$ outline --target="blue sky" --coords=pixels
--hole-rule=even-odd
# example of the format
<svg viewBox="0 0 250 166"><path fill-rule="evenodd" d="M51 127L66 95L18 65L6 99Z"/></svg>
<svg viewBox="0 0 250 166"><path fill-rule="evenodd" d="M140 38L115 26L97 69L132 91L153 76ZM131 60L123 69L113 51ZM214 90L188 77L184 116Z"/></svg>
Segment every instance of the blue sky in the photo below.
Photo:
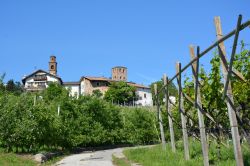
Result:
<svg viewBox="0 0 250 166"><path fill-rule="evenodd" d="M202 51L215 41L216 37L213 21L214 16L220 16L224 35L235 28L238 15L243 14L243 22L250 19L250 0L216 0L203 1L193 0L186 1L154 0L69 0L0 0L0 57L1 61L0 70L0 74L6 73L5 81L12 79L20 81L24 75L28 75L36 69L41 69L48 70L49 55L53 54L57 57L58 67L58 74L65 81L78 81L80 77L85 75L92 76L103 76L110 77L111 73L111 67L119 65L128 67L128 80L148 85L153 81L160 79L165 72L170 77L175 74L175 62L180 61L184 66L190 60L188 47L190 44L199 45ZM240 39L244 39L246 43L250 43L250 30L249 28L240 34ZM206 65L209 61L209 56L203 58L201 62ZM233 43L227 42L229 54L231 52L230 48Z"/></svg>

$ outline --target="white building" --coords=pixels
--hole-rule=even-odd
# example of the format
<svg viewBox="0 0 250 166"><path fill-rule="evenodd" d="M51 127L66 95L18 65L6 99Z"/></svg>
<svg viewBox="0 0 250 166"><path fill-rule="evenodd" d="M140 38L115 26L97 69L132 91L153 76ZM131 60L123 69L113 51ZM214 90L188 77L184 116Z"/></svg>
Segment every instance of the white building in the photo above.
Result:
<svg viewBox="0 0 250 166"><path fill-rule="evenodd" d="M135 102L136 105L147 106L152 106L153 104L152 96L151 91L152 90L148 87L143 85L132 83L127 83L130 85L136 87L136 94L138 97L138 98Z"/></svg>
<svg viewBox="0 0 250 166"><path fill-rule="evenodd" d="M56 82L62 85L62 81L61 78L47 72L42 70L38 70L29 75L24 77L22 80L22 81L24 85L25 90L30 91L38 91L43 90L48 87L49 83L54 82Z"/></svg>
<svg viewBox="0 0 250 166"><path fill-rule="evenodd" d="M63 86L68 90L69 90L71 96L77 97L78 98L81 93L81 89L80 84L79 82L63 82Z"/></svg>

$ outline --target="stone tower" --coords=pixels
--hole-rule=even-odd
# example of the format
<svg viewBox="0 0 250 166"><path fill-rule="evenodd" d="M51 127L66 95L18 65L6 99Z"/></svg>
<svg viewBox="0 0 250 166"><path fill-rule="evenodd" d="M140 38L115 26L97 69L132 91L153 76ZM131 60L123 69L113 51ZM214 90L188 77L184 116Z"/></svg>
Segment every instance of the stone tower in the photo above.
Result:
<svg viewBox="0 0 250 166"><path fill-rule="evenodd" d="M57 67L56 56L52 55L51 57L50 55L49 68L49 73L55 75L56 77L57 73Z"/></svg>
<svg viewBox="0 0 250 166"><path fill-rule="evenodd" d="M127 68L122 66L115 66L117 67L113 67L112 70L112 80L121 81L125 81L126 83L127 79Z"/></svg>

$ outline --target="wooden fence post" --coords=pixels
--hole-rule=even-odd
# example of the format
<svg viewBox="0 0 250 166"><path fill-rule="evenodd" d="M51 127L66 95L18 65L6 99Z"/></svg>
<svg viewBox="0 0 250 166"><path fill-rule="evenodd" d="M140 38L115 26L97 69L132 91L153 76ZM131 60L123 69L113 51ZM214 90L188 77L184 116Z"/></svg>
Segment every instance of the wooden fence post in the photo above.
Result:
<svg viewBox="0 0 250 166"><path fill-rule="evenodd" d="M228 87L226 90L226 104L228 109L228 113L230 122L231 129L233 142L234 148L234 152L236 163L237 166L243 166L243 160L240 142L240 138L238 129L238 125L236 117L236 115L234 107L234 102L232 90L231 86L231 82L232 81L228 80ZM224 42L220 42L218 46L220 57L221 55L222 74L223 72L224 80L224 84L225 84L227 80L228 72L227 70L228 68L227 64L222 61L226 59L226 52L224 44ZM223 36L220 19L220 17L215 17L214 21L215 23L217 40L220 40Z"/></svg>
<svg viewBox="0 0 250 166"><path fill-rule="evenodd" d="M58 110L57 108L58 115L59 117L60 113L60 105L58 105Z"/></svg>
<svg viewBox="0 0 250 166"><path fill-rule="evenodd" d="M184 113L185 112L184 107L184 97L182 92L181 81L181 63L178 62L176 65L177 74L178 74L177 80L178 84L179 100L178 100L179 102L178 103L179 111L181 114L182 127L183 137L184 151L186 161L187 160L191 159L190 158L189 152L188 137L186 125L187 121L185 116Z"/></svg>
<svg viewBox="0 0 250 166"><path fill-rule="evenodd" d="M154 88L156 100L157 110L157 116L159 124L160 129L161 137L162 146L163 150L166 150L166 144L164 131L162 122L161 111L160 105L158 92L157 91L157 84L154 84Z"/></svg>
<svg viewBox="0 0 250 166"><path fill-rule="evenodd" d="M36 105L36 101L37 97L36 95L34 96L33 105L35 106Z"/></svg>
<svg viewBox="0 0 250 166"><path fill-rule="evenodd" d="M169 127L170 133L170 137L172 150L175 154L176 150L175 143L174 131L173 127L172 114L170 105L169 100L170 100L169 97L168 81L168 76L167 78L166 74L164 74L163 78L165 89L164 88L165 100L166 110L168 114Z"/></svg>
<svg viewBox="0 0 250 166"><path fill-rule="evenodd" d="M204 122L204 117L202 113L202 105L200 91L199 83L198 79L199 67L199 58L197 58L197 61L192 64L193 80L194 80L195 90L195 102L194 104L197 109L198 115L199 125L201 142L203 155L203 160L204 166L209 166L208 148L208 147L206 139L206 134ZM194 51L194 47L192 46L190 46L190 53L191 59L192 61L195 57ZM199 47L197 47L197 57L199 54Z"/></svg>

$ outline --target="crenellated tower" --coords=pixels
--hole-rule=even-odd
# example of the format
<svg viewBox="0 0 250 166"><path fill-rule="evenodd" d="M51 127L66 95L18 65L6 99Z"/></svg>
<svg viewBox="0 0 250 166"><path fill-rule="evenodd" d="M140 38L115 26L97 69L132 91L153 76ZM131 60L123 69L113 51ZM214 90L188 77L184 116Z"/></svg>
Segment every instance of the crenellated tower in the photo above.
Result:
<svg viewBox="0 0 250 166"><path fill-rule="evenodd" d="M115 66L117 67L113 67L112 70L112 80L121 81L125 81L126 83L127 79L127 68L122 66Z"/></svg>

